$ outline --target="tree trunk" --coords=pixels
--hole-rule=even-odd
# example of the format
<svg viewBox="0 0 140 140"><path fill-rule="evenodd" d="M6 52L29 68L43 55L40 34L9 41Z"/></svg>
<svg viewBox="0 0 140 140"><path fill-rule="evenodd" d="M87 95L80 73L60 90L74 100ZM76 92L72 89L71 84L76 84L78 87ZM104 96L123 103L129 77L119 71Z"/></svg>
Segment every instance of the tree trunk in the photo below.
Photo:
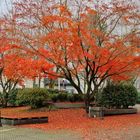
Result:
<svg viewBox="0 0 140 140"><path fill-rule="evenodd" d="M89 109L91 101L90 98L90 94L88 93L86 94L85 95L85 107L86 113L89 113Z"/></svg>
<svg viewBox="0 0 140 140"><path fill-rule="evenodd" d="M98 93L99 95L98 91L98 87L95 86L95 88L93 94L94 98L95 106L98 105Z"/></svg>

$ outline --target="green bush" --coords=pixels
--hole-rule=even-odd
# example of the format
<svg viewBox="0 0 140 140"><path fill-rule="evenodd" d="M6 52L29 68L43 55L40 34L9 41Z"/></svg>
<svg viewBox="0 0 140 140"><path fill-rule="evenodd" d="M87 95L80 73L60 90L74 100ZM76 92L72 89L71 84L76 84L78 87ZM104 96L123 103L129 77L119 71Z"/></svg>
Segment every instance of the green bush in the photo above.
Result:
<svg viewBox="0 0 140 140"><path fill-rule="evenodd" d="M30 105L32 109L33 108L39 108L44 106L44 102L48 99L48 91L47 93L46 89L37 88L33 88L31 89L23 89L18 91L17 98L17 103L21 105L21 104L24 105Z"/></svg>
<svg viewBox="0 0 140 140"><path fill-rule="evenodd" d="M58 93L57 99L61 102L68 101L68 97L67 99L68 94L66 93L60 93L59 95Z"/></svg>
<svg viewBox="0 0 140 140"><path fill-rule="evenodd" d="M138 97L137 102L137 104L140 104L140 97Z"/></svg>
<svg viewBox="0 0 140 140"><path fill-rule="evenodd" d="M19 89L17 93L16 100L16 105L20 105L18 106L25 105L29 105L33 108L34 108L42 107L43 106L45 102L49 101L58 102L67 102L65 101L76 102L83 101L83 95L76 94L72 94L68 93L65 91L60 91L52 89L40 88L42 89L36 88L27 88L23 89Z"/></svg>
<svg viewBox="0 0 140 140"><path fill-rule="evenodd" d="M66 91L60 91L57 89L47 89L47 90L49 94L49 99L53 101L54 102L60 101L61 102L67 101L67 96L68 92Z"/></svg>
<svg viewBox="0 0 140 140"><path fill-rule="evenodd" d="M80 94L73 94L75 99L75 100L81 102L79 101L84 101L84 95Z"/></svg>
<svg viewBox="0 0 140 140"><path fill-rule="evenodd" d="M2 107L2 102L3 104L2 99L3 97L1 91L0 93L0 107Z"/></svg>
<svg viewBox="0 0 140 140"><path fill-rule="evenodd" d="M77 94L65 93L61 92L63 93L55 94L57 93L53 94L49 94L49 96L50 100L54 102L59 102L57 101L61 102L65 102L67 101L74 102L79 102L84 100L84 96L82 95Z"/></svg>
<svg viewBox="0 0 140 140"><path fill-rule="evenodd" d="M13 105L11 106L16 106L17 105L16 100L17 95L18 91L18 89L16 89L12 90L9 94L8 100L8 104Z"/></svg>
<svg viewBox="0 0 140 140"><path fill-rule="evenodd" d="M68 101L73 102L77 102L84 101L84 96L79 94L69 94L68 97Z"/></svg>
<svg viewBox="0 0 140 140"><path fill-rule="evenodd" d="M58 94L49 94L49 97L51 101L56 102L58 101Z"/></svg>
<svg viewBox="0 0 140 140"><path fill-rule="evenodd" d="M61 92L62 91L60 91L57 89L47 89L47 92L50 94L57 94Z"/></svg>
<svg viewBox="0 0 140 140"><path fill-rule="evenodd" d="M75 101L73 94L69 94L67 98L68 98L68 101L72 102L76 102Z"/></svg>
<svg viewBox="0 0 140 140"><path fill-rule="evenodd" d="M59 102L57 101L63 102L68 101L68 94L66 93L58 93L60 94L56 93L58 94L54 93L53 94L49 94L49 96L50 100L54 102Z"/></svg>
<svg viewBox="0 0 140 140"><path fill-rule="evenodd" d="M28 100L29 97L27 96L30 96L30 93L32 89L30 88L26 88L24 89L19 89L16 97L16 105L20 106L29 105L30 105L29 98Z"/></svg>
<svg viewBox="0 0 140 140"><path fill-rule="evenodd" d="M137 103L140 104L140 92L138 92L138 96Z"/></svg>
<svg viewBox="0 0 140 140"><path fill-rule="evenodd" d="M107 85L103 90L99 99L99 104L102 106L109 108L128 108L128 106L132 106L136 104L137 100L138 97L136 88L132 85L124 84L109 84L111 85Z"/></svg>

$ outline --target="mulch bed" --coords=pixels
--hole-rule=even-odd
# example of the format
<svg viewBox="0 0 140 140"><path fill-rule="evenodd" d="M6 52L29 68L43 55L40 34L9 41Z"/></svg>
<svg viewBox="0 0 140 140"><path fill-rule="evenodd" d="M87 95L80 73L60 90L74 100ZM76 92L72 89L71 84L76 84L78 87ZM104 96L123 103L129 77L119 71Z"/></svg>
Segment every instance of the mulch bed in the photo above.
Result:
<svg viewBox="0 0 140 140"><path fill-rule="evenodd" d="M125 115L109 116L104 118L104 120L100 120L95 118L89 118L85 112L85 110L83 109L64 109L53 111L39 111L33 111L29 112L28 109L30 108L26 107L21 107L17 108L12 108L0 109L3 118L4 117L39 117L39 116L43 117L48 116L49 120L49 123L41 124L37 124L23 125L19 127L37 128L45 130L55 130L66 129L76 131L80 133L84 138L88 140L88 136L92 135L90 134L91 130L95 130L93 131L105 129L117 130L127 129L130 127L136 127L136 126L140 127L140 113L136 114L129 115Z"/></svg>

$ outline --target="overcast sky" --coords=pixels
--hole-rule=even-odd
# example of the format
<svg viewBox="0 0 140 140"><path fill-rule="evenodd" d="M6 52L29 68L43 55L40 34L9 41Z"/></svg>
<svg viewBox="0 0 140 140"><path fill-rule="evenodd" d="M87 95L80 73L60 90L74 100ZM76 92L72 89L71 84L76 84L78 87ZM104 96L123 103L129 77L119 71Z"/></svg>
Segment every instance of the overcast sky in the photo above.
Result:
<svg viewBox="0 0 140 140"><path fill-rule="evenodd" d="M10 9L11 5L11 1L14 1L12 0L0 0L0 18L3 14L7 13L7 9ZM131 1L138 3L136 4L140 6L140 0L133 0ZM110 1L108 0L103 0L106 1Z"/></svg>
<svg viewBox="0 0 140 140"><path fill-rule="evenodd" d="M0 16L1 16L5 13L7 13L7 9L11 8L10 7L10 4L11 0L0 0Z"/></svg>

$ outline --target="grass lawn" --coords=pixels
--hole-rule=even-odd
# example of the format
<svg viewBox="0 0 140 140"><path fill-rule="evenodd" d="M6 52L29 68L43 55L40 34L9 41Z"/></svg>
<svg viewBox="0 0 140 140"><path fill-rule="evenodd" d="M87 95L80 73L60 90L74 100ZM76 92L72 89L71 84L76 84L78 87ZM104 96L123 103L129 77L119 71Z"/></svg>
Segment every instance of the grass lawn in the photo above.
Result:
<svg viewBox="0 0 140 140"><path fill-rule="evenodd" d="M63 131L70 131L76 133L81 136L82 140L105 140L103 139L112 140L123 140L121 139L128 140L140 140L140 113L131 115L127 115L111 116L105 117L104 120L101 120L93 118L89 118L86 114L84 109L64 109L52 111L48 111L42 110L44 111L37 110L31 111L27 110L30 108L26 107L22 107L18 108L12 108L0 109L2 113L2 116L19 117L25 117L44 116L48 116L49 118L49 123L43 124L34 124L18 126L16 127L25 128L36 128L41 129L47 132L49 131L53 132L57 132L62 130L62 135L66 133Z"/></svg>

